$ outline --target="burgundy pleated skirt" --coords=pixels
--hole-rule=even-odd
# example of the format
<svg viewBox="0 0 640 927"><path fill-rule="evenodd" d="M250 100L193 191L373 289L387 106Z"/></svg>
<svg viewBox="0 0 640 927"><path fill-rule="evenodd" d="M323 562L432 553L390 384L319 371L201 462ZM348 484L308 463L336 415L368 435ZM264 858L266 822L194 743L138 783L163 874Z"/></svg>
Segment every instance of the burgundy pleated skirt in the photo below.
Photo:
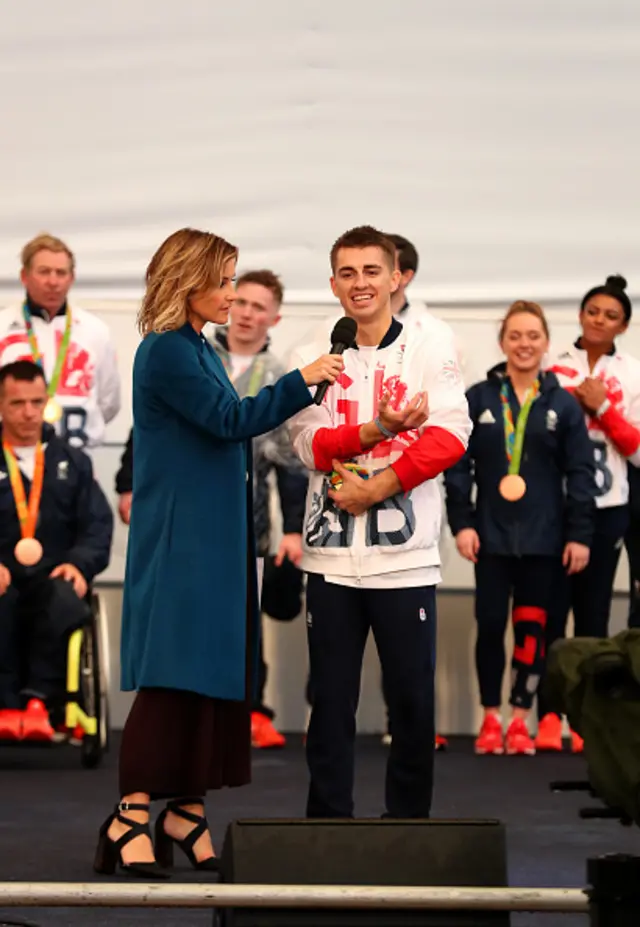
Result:
<svg viewBox="0 0 640 927"><path fill-rule="evenodd" d="M123 731L119 763L120 795L127 795L137 792L147 793L154 799L188 796L204 796L209 790L246 785L251 779L250 702L215 699L186 691L153 688L140 690L137 694Z"/></svg>

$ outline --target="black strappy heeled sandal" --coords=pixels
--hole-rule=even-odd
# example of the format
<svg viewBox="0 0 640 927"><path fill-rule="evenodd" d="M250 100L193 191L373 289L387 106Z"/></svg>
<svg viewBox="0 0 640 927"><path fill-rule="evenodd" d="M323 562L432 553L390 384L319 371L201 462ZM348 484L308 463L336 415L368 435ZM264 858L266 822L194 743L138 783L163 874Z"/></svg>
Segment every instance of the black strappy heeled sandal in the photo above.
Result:
<svg viewBox="0 0 640 927"><path fill-rule="evenodd" d="M193 848L198 839L207 831L208 825L205 815L199 816L184 809L182 805L195 804L204 805L203 799L189 797L169 801L157 820L155 827L155 841L154 845L156 858L161 866L170 869L173 865L173 857L174 843L178 845L188 858L193 868L200 871L219 872L219 858L214 856L199 861L195 856ZM169 812L173 813L182 818L196 825L184 839L174 838L167 833L164 826L166 817Z"/></svg>
<svg viewBox="0 0 640 927"><path fill-rule="evenodd" d="M113 812L100 828L99 837L94 863L94 870L101 874L110 875L114 874L117 864L124 873L142 878L167 879L168 875L157 862L141 862L123 863L122 852L123 847L138 836L147 835L151 841L151 835L148 823L144 824L123 816L120 812L133 811L149 811L149 804L120 802ZM108 834L109 828L115 819L131 828L115 842Z"/></svg>

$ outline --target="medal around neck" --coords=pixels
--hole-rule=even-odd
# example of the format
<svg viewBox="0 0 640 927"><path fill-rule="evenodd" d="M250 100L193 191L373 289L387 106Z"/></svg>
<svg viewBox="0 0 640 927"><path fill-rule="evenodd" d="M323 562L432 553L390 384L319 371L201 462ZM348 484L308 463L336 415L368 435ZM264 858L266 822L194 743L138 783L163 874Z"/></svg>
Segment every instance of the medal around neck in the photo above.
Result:
<svg viewBox="0 0 640 927"><path fill-rule="evenodd" d="M41 560L43 553L42 546L38 540L34 538L23 538L15 545L14 552L17 562L24 566L32 566L36 564Z"/></svg>
<svg viewBox="0 0 640 927"><path fill-rule="evenodd" d="M525 480L519 474L513 473L503 477L499 485L499 492L506 501L513 502L520 500L525 494L527 489Z"/></svg>
<svg viewBox="0 0 640 927"><path fill-rule="evenodd" d="M52 425L58 422L62 417L63 410L60 404L52 397L50 397L46 404L43 416L45 422Z"/></svg>

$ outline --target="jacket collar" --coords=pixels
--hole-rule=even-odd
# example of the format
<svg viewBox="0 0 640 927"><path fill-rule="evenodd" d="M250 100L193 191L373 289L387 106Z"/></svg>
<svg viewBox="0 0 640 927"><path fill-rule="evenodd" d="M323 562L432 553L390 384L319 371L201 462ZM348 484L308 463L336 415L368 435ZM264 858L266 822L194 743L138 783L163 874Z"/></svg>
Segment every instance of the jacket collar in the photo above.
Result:
<svg viewBox="0 0 640 927"><path fill-rule="evenodd" d="M581 337L578 337L572 346L577 350L585 351L585 350L582 346ZM614 356L617 352L615 341L610 349L605 356Z"/></svg>
<svg viewBox="0 0 640 927"><path fill-rule="evenodd" d="M403 329L403 327L396 317L392 317L390 325L377 348L378 351L386 348L393 344L400 335ZM357 343L353 345L354 350L358 350Z"/></svg>
<svg viewBox="0 0 640 927"><path fill-rule="evenodd" d="M67 310L67 302L66 300L57 312L52 316L44 309L32 300L29 294L27 292L25 300L26 305L31 315L38 317L47 322L58 316L65 315Z"/></svg>
<svg viewBox="0 0 640 927"><path fill-rule="evenodd" d="M508 379L506 372L506 362L500 362L490 369L487 373L487 380L495 385L500 386ZM541 370L538 377L540 384L540 392L545 393L560 386L559 382L553 372Z"/></svg>
<svg viewBox="0 0 640 927"><path fill-rule="evenodd" d="M228 340L228 326L222 326L216 328L213 338L214 341L224 349L228 354L230 351ZM270 344L270 340L268 337L264 345L257 354L265 353L269 350Z"/></svg>

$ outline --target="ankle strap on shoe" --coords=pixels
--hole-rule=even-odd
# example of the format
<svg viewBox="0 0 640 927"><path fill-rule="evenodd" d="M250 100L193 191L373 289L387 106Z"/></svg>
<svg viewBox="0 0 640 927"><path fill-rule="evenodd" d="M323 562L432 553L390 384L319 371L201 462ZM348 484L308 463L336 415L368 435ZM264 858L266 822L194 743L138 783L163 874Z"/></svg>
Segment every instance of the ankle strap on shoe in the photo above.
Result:
<svg viewBox="0 0 640 927"><path fill-rule="evenodd" d="M148 803L132 803L124 801L120 801L116 806L116 813L122 812L133 811L148 811L150 807Z"/></svg>
<svg viewBox="0 0 640 927"><path fill-rule="evenodd" d="M189 796L185 797L181 797L172 799L167 802L167 807L174 811L177 808L181 808L185 805L195 804L204 806L204 799L201 797L192 797Z"/></svg>

